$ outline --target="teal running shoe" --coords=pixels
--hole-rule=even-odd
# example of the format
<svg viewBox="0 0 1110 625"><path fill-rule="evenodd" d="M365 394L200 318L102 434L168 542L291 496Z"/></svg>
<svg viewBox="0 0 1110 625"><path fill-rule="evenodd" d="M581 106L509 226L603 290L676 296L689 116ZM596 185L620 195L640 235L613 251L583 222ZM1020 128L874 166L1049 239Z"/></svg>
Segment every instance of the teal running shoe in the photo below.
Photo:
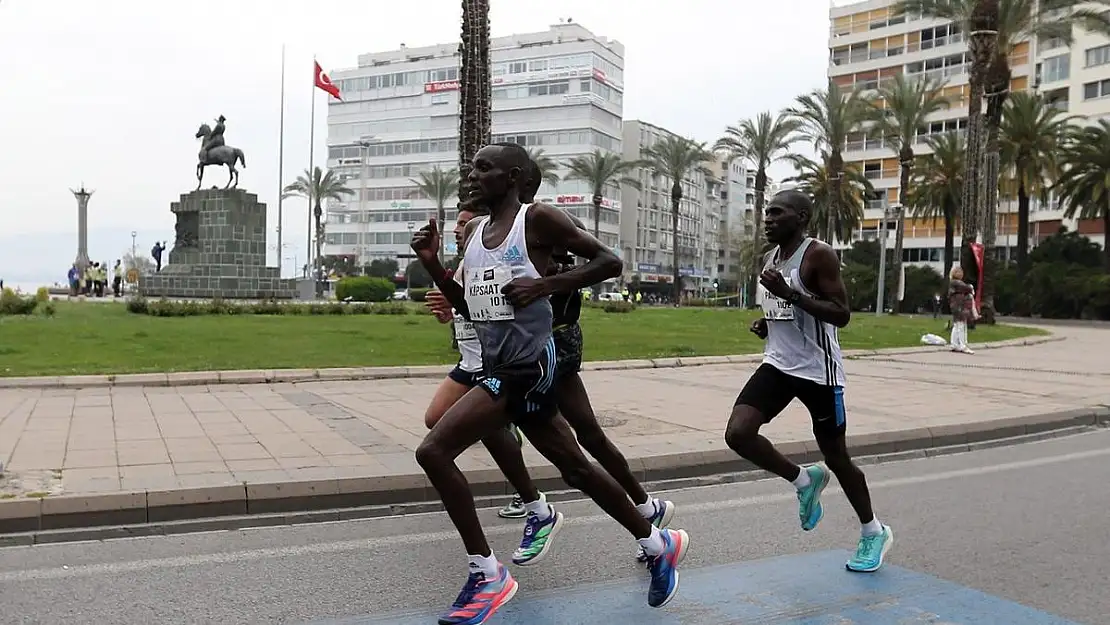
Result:
<svg viewBox="0 0 1110 625"><path fill-rule="evenodd" d="M810 484L805 488L796 490L799 503L799 518L802 530L807 531L813 530L823 518L823 508L820 500L823 491L828 485L830 478L829 471L820 465L812 465L801 469L807 472L810 478Z"/></svg>
<svg viewBox="0 0 1110 625"><path fill-rule="evenodd" d="M871 536L861 536L855 554L846 564L847 570L855 572L873 572L878 570L882 565L886 556L894 542L893 532L889 526L883 525L882 533Z"/></svg>

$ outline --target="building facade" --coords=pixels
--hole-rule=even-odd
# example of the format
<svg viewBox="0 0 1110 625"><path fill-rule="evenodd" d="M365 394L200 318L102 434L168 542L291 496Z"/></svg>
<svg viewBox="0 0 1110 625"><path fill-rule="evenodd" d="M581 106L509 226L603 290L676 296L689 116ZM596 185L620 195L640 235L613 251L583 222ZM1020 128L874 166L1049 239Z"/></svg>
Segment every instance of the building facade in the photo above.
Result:
<svg viewBox="0 0 1110 625"><path fill-rule="evenodd" d="M970 60L961 24L892 11L896 0L872 0L852 3L836 3L831 8L829 79L843 88L873 89L896 75L929 76L946 82L942 92L952 103L950 107L931 116L928 126L919 130L915 153L928 153L926 137L951 131L966 132ZM1071 47L1058 40L1018 42L1010 56L1012 90L1036 89L1069 114L1096 118L1110 113L1110 41L1077 28ZM880 138L871 138L859 133L848 138L844 159L847 165L857 167L872 183L876 191L866 202L864 222L856 238L875 239L885 209L898 204L899 164L893 147ZM943 222L905 216L903 261L931 265L942 272ZM1056 232L1063 225L1084 233L1101 244L1104 239L1101 223L1066 221L1051 197L1047 203L1031 202L1031 240L1035 242ZM1017 200L1001 197L998 213L996 248L990 252L1001 258L1011 258L1017 243ZM957 255L960 243L957 229Z"/></svg>
<svg viewBox="0 0 1110 625"><path fill-rule="evenodd" d="M356 255L362 266L376 259L398 259L402 269L407 263L411 233L435 215L435 202L421 194L413 180L436 167L447 170L457 167L459 91L457 43L453 43L360 55L357 68L330 72L345 100L329 104L327 167L336 169L357 194L347 201L329 203L325 235L324 255ZM491 40L493 119L491 140L516 142L559 162L597 150L621 153L624 49L620 42L596 35L576 23L562 23L542 32L495 38ZM583 181L563 180L553 187L545 182L536 198L564 208L592 224L592 191ZM615 186L604 193L599 239L619 254L620 192ZM447 204L447 222L455 220L455 201ZM446 252L455 253L453 241L445 241Z"/></svg>
<svg viewBox="0 0 1110 625"><path fill-rule="evenodd" d="M624 277L626 282L636 279L641 283L658 284L663 292L670 292L676 251L680 275L684 276L684 291L692 293L708 292L716 275L716 254L720 219L719 202L708 203L707 176L696 170L681 182L682 190L677 237L673 231L671 203L672 182L669 177L657 174L648 167L640 167L629 176L640 183L639 189L629 185L622 185L621 243L625 268ZM623 123L623 159L630 161L642 159L642 151L666 136L676 136L672 132L643 121L630 120Z"/></svg>

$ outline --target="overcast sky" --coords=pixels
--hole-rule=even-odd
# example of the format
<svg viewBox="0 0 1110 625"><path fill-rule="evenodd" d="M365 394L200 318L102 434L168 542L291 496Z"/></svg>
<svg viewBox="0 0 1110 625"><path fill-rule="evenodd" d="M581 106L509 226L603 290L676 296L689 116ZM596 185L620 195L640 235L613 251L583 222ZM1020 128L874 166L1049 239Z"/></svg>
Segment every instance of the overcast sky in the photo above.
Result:
<svg viewBox="0 0 1110 625"><path fill-rule="evenodd" d="M113 260L131 248L131 232L136 230L139 253L148 252L155 239L174 239L169 203L195 187L196 128L223 113L227 118L226 142L245 151L247 165L239 186L259 195L270 208L271 231L276 225L281 65L281 46L286 43L286 72L284 177L287 182L308 166L312 59L314 53L326 70L356 66L359 53L456 41L460 30L459 0L0 0L0 279L23 284L60 281L76 252L76 204L69 190L83 184L96 191L90 203L90 254L94 260ZM568 16L597 34L620 40L626 47L624 118L642 119L702 141L714 141L726 126L763 111L787 107L797 94L822 86L827 66L828 0L682 0L492 0L492 36L541 30ZM285 239L300 246L285 253L303 259L307 208L302 200L285 201ZM326 95L317 90L316 155L326 154ZM223 172L209 167L205 183L224 183Z"/></svg>

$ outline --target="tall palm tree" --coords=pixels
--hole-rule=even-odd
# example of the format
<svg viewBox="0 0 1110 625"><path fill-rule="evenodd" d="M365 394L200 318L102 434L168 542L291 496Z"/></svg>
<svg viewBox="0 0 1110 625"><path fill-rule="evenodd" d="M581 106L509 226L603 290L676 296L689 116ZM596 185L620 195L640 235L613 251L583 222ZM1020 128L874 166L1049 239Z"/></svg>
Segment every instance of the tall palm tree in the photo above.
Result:
<svg viewBox="0 0 1110 625"><path fill-rule="evenodd" d="M679 226L680 206L683 196L682 181L695 176L712 176L711 172L705 167L705 163L714 159L713 154L706 148L706 144L675 135L666 135L654 144L642 149L642 154L650 169L657 175L667 176L671 181L672 251L673 288L674 288L673 300L676 306L681 302L682 287L679 266Z"/></svg>
<svg viewBox="0 0 1110 625"><path fill-rule="evenodd" d="M796 98L795 106L787 111L799 121L799 135L812 142L816 151L821 154L827 174L828 196L830 203L828 210L829 216L840 214L846 209L836 204L844 197L843 185L845 168L842 154L849 135L858 131L870 116L870 108L860 89L845 92L831 80L825 90L816 90Z"/></svg>
<svg viewBox="0 0 1110 625"><path fill-rule="evenodd" d="M945 276L955 262L954 242L955 226L960 213L960 207L967 170L965 141L959 132L951 131L943 134L927 136L926 142L931 150L929 154L918 156L914 168L907 208L915 218L936 220L941 220L944 225L943 267Z"/></svg>
<svg viewBox="0 0 1110 625"><path fill-rule="evenodd" d="M898 156L900 168L899 189L899 203L902 208L899 212L892 266L895 275L900 275L904 240L904 217L907 209L910 177L915 158L914 149L918 134L918 129L926 125L931 115L949 107L951 101L941 94L945 82L927 78L919 80L899 74L890 82L879 87L876 99L871 102L875 125L872 131L888 140ZM891 285L886 301L891 302L893 314L897 314L899 307L896 303L899 290L896 282Z"/></svg>
<svg viewBox="0 0 1110 625"><path fill-rule="evenodd" d="M800 122L783 111L773 118L769 111L759 113L754 119L742 120L738 125L726 127L725 134L714 144L714 150L727 150L731 158L740 158L750 162L756 166L755 185L755 204L753 214L753 249L762 247L759 242L763 236L761 225L768 177L767 170L771 164L779 160L797 138L794 133L799 129ZM762 268L760 255L754 254L749 264L750 275L747 284L745 305L751 307L755 303L756 280Z"/></svg>
<svg viewBox="0 0 1110 625"><path fill-rule="evenodd" d="M599 238L600 214L605 188L611 185L627 185L637 189L642 188L639 181L629 174L642 165L640 161L626 161L618 154L595 149L591 154L573 158L564 165L568 172L565 177L568 180L579 180L589 185L592 195L594 227L593 232L595 238Z"/></svg>
<svg viewBox="0 0 1110 625"><path fill-rule="evenodd" d="M541 147L536 149L527 149L530 159L536 164L539 169L542 181L554 187L560 181L560 177L557 172L559 167L558 162L546 155Z"/></svg>
<svg viewBox="0 0 1110 625"><path fill-rule="evenodd" d="M479 149L489 143L491 128L491 101L489 0L462 0L462 19L459 52L460 61L459 72L460 99L459 116L459 201L466 201L470 196L467 182L473 158Z"/></svg>
<svg viewBox="0 0 1110 625"><path fill-rule="evenodd" d="M446 206L451 197L456 195L458 191L459 179L458 169L454 168L443 170L438 165L427 171L419 172L419 179L410 179L417 187L409 196L423 196L432 200L436 205L437 213L437 222L441 229L445 227L444 223L446 219ZM441 263L443 259L442 244L439 252Z"/></svg>
<svg viewBox="0 0 1110 625"><path fill-rule="evenodd" d="M356 194L345 185L332 169L325 172L318 166L311 171L306 169L303 175L298 176L295 181L285 186L282 193L282 199L294 196L299 196L308 199L313 206L313 212L315 231L315 259L314 266L317 279L317 296L321 296L323 291L323 284L319 280L319 275L321 264L321 251L324 235L324 229L322 223L323 210L322 205L323 200L329 199L341 201L347 196Z"/></svg>
<svg viewBox="0 0 1110 625"><path fill-rule="evenodd" d="M1080 6L1089 3L1110 4L1107 0L901 0L891 9L921 14L928 17L958 22L968 37L968 47L972 62L969 81L968 165L972 170L966 181L963 202L961 263L968 281L974 280L982 268L977 267L970 247L977 233L982 233L984 247L991 250L994 245L998 185L1000 170L999 137L1003 106L1009 94L1011 77L1009 58L1017 45L1023 41L1058 38L1069 44L1073 41L1072 24L1096 27L1109 21L1097 11ZM983 277L983 320L993 322L993 285L988 275ZM982 103L984 96L987 100L987 112L983 118Z"/></svg>
<svg viewBox="0 0 1110 625"><path fill-rule="evenodd" d="M1058 152L1068 126L1069 118L1061 110L1047 104L1040 96L1026 92L1019 92L1011 95L1005 107L1001 129L1001 148L1002 160L1012 172L1018 203L1017 263L1019 277L1024 279L1028 268L1030 206L1030 192L1037 193L1043 198L1047 196L1048 180L1055 177L1058 170Z"/></svg>
<svg viewBox="0 0 1110 625"><path fill-rule="evenodd" d="M859 228L864 214L865 199L873 190L872 184L856 167L848 166L841 172L841 185L831 185L827 164L829 158L824 153L817 162L799 154L792 154L787 157L797 172L795 176L784 179L784 182L796 182L798 188L811 196L814 204L814 214L810 216L810 234L830 242L840 241L845 242L850 241L852 233ZM836 198L830 196L834 187L840 195Z"/></svg>
<svg viewBox="0 0 1110 625"><path fill-rule="evenodd" d="M1061 157L1063 171L1053 188L1064 206L1064 216L1069 219L1102 219L1104 235L1108 239L1104 246L1106 272L1110 273L1110 121L1102 119L1089 126L1073 127L1063 147Z"/></svg>

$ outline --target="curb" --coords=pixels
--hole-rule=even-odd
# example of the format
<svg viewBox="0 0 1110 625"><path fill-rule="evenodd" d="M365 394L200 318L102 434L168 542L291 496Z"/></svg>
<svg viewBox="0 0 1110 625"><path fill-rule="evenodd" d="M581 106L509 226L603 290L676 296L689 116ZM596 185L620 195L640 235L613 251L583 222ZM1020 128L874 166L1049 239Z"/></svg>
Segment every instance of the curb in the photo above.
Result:
<svg viewBox="0 0 1110 625"><path fill-rule="evenodd" d="M439 496L421 473L276 483L245 483L241 485L155 491L141 491L26 499L0 500L0 534L17 534L0 538L0 546L47 541L35 536L63 529L68 540L143 535L147 527L190 521L193 528L226 529L227 517L280 520L268 524L308 521L332 514L337 519L354 518L350 510L376 506L390 515L393 510L424 511L439 509ZM942 448L961 452L994 441L1037 435L1059 430L1110 425L1110 405L974 423L849 436L849 445L855 456L893 455L902 458L923 456L922 451ZM703 452L692 452L628 459L634 473L640 482L697 478L742 472L756 472L756 468L727 448ZM503 498L513 492L498 469L466 472L475 497ZM777 448L796 463L805 464L822 460L815 442L808 440L780 443ZM558 471L548 464L529 468L537 487L548 492L566 489Z"/></svg>
<svg viewBox="0 0 1110 625"><path fill-rule="evenodd" d="M250 370L91 375L23 377L0 377L0 389L78 389L116 387L172 387L241 384L262 384L323 382L443 378L454 365L426 365L311 369ZM743 354L737 355L583 362L583 371L634 370L760 362L763 354ZM882 355L898 355L946 351L946 346L915 346L872 350L860 349L844 351L843 356L848 359ZM971 345L976 350L995 348L1034 345L1061 340L1065 337L1046 335Z"/></svg>

